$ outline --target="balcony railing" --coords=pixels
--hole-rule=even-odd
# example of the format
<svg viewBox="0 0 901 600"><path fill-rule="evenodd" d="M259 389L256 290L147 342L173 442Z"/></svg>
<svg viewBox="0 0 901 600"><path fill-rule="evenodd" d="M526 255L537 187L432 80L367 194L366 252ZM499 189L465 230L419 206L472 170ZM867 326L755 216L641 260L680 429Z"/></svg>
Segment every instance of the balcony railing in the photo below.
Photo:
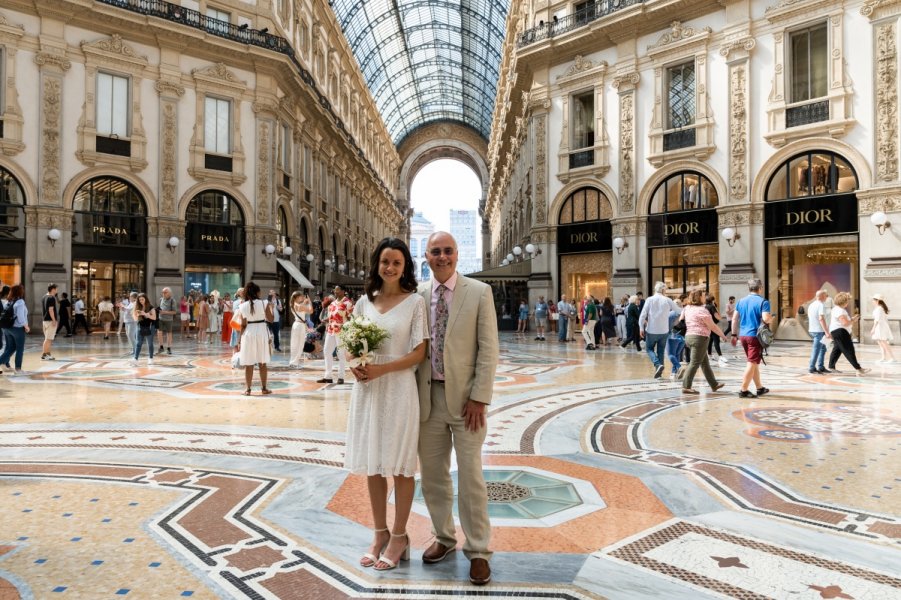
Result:
<svg viewBox="0 0 901 600"><path fill-rule="evenodd" d="M664 133L663 138L663 149L665 152L695 146L696 142L696 130L692 128L690 129L682 129Z"/></svg>
<svg viewBox="0 0 901 600"><path fill-rule="evenodd" d="M572 169L594 165L594 150L592 149L587 150L570 153L569 158L569 168Z"/></svg>
<svg viewBox="0 0 901 600"><path fill-rule="evenodd" d="M644 2L644 0L599 0L578 11L559 19L544 23L523 32L518 42L518 47L524 47L568 32L588 24L615 12Z"/></svg>
<svg viewBox="0 0 901 600"><path fill-rule="evenodd" d="M786 109L786 127L788 128L810 124L829 120L829 100L825 100L792 107Z"/></svg>
<svg viewBox="0 0 901 600"><path fill-rule="evenodd" d="M319 103L332 117L337 127L355 149L360 159L376 175L377 181L382 181L362 149L347 129L343 121L334 111L327 97L319 90L311 73L300 64L291 45L285 38L244 26L239 26L209 17L198 11L162 0L95 0L99 3L124 9L141 14L156 17L204 31L215 36L281 53L290 58L301 78L312 90ZM394 196L382 182L381 188L390 197Z"/></svg>

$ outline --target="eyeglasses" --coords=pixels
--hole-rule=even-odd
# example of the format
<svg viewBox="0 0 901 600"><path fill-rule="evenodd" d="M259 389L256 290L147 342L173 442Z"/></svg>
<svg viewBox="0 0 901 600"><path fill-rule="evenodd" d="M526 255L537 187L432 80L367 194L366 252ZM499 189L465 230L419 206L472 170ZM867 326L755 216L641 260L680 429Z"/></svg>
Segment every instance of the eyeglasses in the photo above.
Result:
<svg viewBox="0 0 901 600"><path fill-rule="evenodd" d="M447 256L451 256L455 254L457 248L449 247L443 248L432 248L428 251L430 255L437 257L442 255L442 253Z"/></svg>

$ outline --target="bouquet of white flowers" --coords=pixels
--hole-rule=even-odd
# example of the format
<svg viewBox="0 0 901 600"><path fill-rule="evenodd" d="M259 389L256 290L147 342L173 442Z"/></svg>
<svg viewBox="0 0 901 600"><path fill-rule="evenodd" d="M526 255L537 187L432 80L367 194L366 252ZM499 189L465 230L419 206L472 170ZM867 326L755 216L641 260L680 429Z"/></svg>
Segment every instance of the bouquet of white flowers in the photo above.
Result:
<svg viewBox="0 0 901 600"><path fill-rule="evenodd" d="M390 335L387 331L366 318L354 316L344 323L339 334L339 339L343 348L353 356L358 366L364 366L374 361L373 353Z"/></svg>

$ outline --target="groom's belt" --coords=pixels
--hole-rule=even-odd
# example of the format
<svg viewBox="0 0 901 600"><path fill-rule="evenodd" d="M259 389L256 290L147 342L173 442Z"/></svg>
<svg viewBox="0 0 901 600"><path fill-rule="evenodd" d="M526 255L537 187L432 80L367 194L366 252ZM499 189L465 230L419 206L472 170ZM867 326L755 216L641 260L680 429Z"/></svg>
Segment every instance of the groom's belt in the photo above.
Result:
<svg viewBox="0 0 901 600"><path fill-rule="evenodd" d="M432 383L443 385L445 384L445 380L435 379L431 379Z"/></svg>

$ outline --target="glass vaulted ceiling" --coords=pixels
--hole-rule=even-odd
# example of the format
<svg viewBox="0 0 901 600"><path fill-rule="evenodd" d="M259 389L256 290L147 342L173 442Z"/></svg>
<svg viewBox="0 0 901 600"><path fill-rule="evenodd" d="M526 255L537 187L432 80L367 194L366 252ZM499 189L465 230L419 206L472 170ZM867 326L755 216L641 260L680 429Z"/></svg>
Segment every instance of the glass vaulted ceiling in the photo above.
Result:
<svg viewBox="0 0 901 600"><path fill-rule="evenodd" d="M356 58L393 140L397 144L415 128L433 121L450 120L470 125L489 139L507 11L509 1L495 0L332 0L333 9Z"/></svg>

